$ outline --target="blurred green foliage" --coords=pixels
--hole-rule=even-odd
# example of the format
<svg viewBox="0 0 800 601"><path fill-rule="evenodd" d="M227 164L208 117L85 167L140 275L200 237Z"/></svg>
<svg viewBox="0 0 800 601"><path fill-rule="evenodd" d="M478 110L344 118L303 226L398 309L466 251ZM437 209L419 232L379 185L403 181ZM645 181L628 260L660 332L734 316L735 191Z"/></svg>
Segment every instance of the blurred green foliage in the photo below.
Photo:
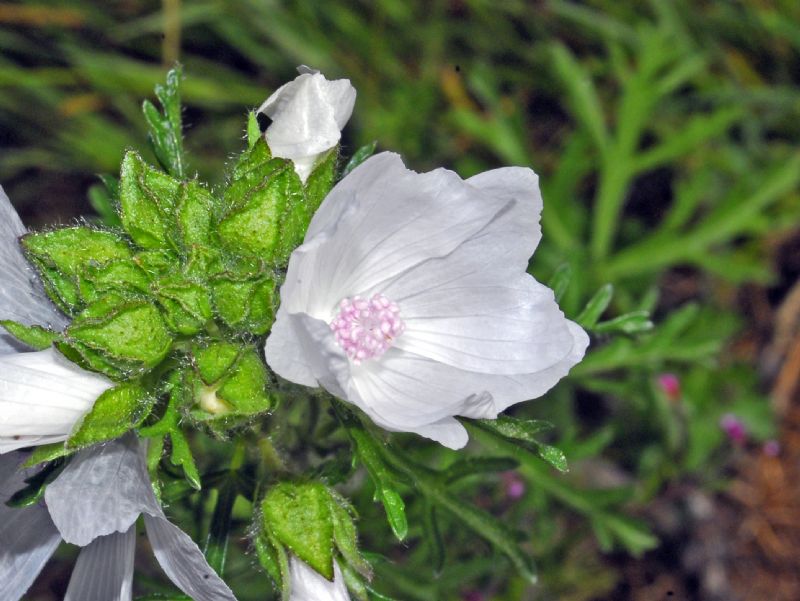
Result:
<svg viewBox="0 0 800 601"><path fill-rule="evenodd" d="M400 151L417 170L446 164L464 176L506 164L533 166L542 179L544 239L531 265L533 274L563 291L562 306L573 319L600 289L580 318L593 333L593 350L567 381L542 400L515 408L514 415L553 422L553 443L564 451L573 471L565 476L489 431L470 425L474 456L513 457L527 486L521 499L510 499L506 479L477 470L454 481L453 491L507 522L537 561L540 583L534 587L515 574L512 564L462 527L456 512L432 512L429 497L405 496L408 532L404 546L398 546L370 486L347 488L359 512L362 547L385 558L374 560L376 590L399 599L454 600L469 591L484 591L487 599L589 599L610 594L620 578L601 555L616 549L638 556L659 543L638 513L669 484L686 478L712 488L721 485L727 444L717 422L725 412L739 414L755 437L769 437L774 426L753 370L730 352L730 341L742 326L730 300L743 282L776 283L766 253L769 236L796 225L800 216L800 90L800 5L790 0L698 3L688 0L669 2L427 0L316 1L236 0L73 2L0 3L0 181L30 222L44 223L90 211L86 193L94 174L116 173L125 148L147 149L141 104L175 59L184 65L183 99L189 172L219 184L226 158L241 149L246 114L304 63L353 82L359 94L353 119L345 134L345 156L376 139L380 148ZM231 552L227 576L242 600L263 599L267 575L252 573L253 557L244 541ZM214 499L182 489L163 492L196 541L203 538ZM418 463L448 471L459 456L399 436ZM327 427L324 414L318 423L310 402L290 409L288 421L313 433ZM671 397L657 386L657 376L666 370L680 375L682 394ZM347 466L321 465L316 469L334 484L350 475ZM291 457L301 444L279 428L275 445ZM202 440L208 454L229 455L223 444ZM102 187L88 193L104 217ZM150 593L162 590L156 578L142 581ZM236 507L233 520L248 515L249 507ZM346 449L345 439L324 444Z"/></svg>

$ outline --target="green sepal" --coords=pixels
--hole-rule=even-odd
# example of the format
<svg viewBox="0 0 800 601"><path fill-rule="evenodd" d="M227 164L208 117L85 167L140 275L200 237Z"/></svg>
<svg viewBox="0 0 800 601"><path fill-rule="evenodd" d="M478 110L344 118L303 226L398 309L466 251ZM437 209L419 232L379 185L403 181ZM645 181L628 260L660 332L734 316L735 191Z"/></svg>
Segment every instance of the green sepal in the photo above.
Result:
<svg viewBox="0 0 800 601"><path fill-rule="evenodd" d="M287 211L280 224L280 237L275 257L275 263L281 265L286 264L292 251L302 243L312 217L334 184L338 159L338 146L329 151L321 161L317 164L305 183L302 197L293 197L293 201L287 207Z"/></svg>
<svg viewBox="0 0 800 601"><path fill-rule="evenodd" d="M291 578L288 555L285 549L275 538L268 533L264 532L260 532L255 538L254 542L257 555L259 562L266 570L277 586L281 591L281 601L289 601L291 594L290 586Z"/></svg>
<svg viewBox="0 0 800 601"><path fill-rule="evenodd" d="M126 241L115 233L79 226L38 233L27 234L21 238L21 243L30 261L40 272L47 292L56 304L70 314L85 301L93 297L92 286L84 281L87 271L92 266L99 266L111 261L130 259L132 252Z"/></svg>
<svg viewBox="0 0 800 601"><path fill-rule="evenodd" d="M190 447L188 441L183 433L178 427L174 427L169 433L171 444L171 451L170 460L173 465L178 466L182 468L186 479L195 490L202 490L201 478Z"/></svg>
<svg viewBox="0 0 800 601"><path fill-rule="evenodd" d="M35 447L31 454L21 466L23 468L30 468L59 458L68 456L75 452L73 449L69 449L64 442L59 442L42 445Z"/></svg>
<svg viewBox="0 0 800 601"><path fill-rule="evenodd" d="M209 246L212 242L214 207L215 201L210 192L203 187L195 180L182 184L175 212L179 239L185 250L195 245Z"/></svg>
<svg viewBox="0 0 800 601"><path fill-rule="evenodd" d="M357 516L353 507L342 497L332 490L328 489L330 496L330 507L333 530L333 539L336 547L341 555L348 564L364 576L370 579L372 572L370 564L363 558L358 549L358 535L354 520Z"/></svg>
<svg viewBox="0 0 800 601"><path fill-rule="evenodd" d="M122 163L120 181L120 200L121 218L124 228L135 242L143 248L161 248L169 245L173 222L171 218L180 192L180 182L146 164L137 153L130 151L125 155Z"/></svg>
<svg viewBox="0 0 800 601"><path fill-rule="evenodd" d="M55 343L56 348L67 358L74 363L87 370L103 374L116 381L127 380L140 374L143 370L140 364L112 358L83 344L73 340L74 341L60 341Z"/></svg>
<svg viewBox="0 0 800 601"><path fill-rule="evenodd" d="M233 168L231 176L231 180L239 180L247 173L268 162L273 158L268 145L263 135L260 135L260 127L258 135L252 138L248 137L248 149L243 152L238 158L236 163ZM254 127L258 128L257 118L254 113L251 113ZM248 136L255 133L251 128L250 120L248 123Z"/></svg>
<svg viewBox="0 0 800 601"><path fill-rule="evenodd" d="M302 185L290 162L284 159L272 159L256 165L233 180L225 192L224 203L227 208L219 224L218 229L220 241L224 248L242 255L258 257L272 262L278 248L283 220L288 208L303 201ZM258 143L253 150L260 148Z"/></svg>
<svg viewBox="0 0 800 601"><path fill-rule="evenodd" d="M262 137L262 133L257 118L257 113L254 111L249 111L246 132L246 137L248 145L248 150L251 150Z"/></svg>
<svg viewBox="0 0 800 601"><path fill-rule="evenodd" d="M331 496L326 487L318 483L299 483L281 482L270 488L262 503L262 526L268 532L282 545L286 547L296 556L329 580L333 580L334 534L333 520L331 514Z"/></svg>
<svg viewBox="0 0 800 601"><path fill-rule="evenodd" d="M242 349L241 347L232 343L222 342L215 342L204 346L198 346L193 349L193 353L194 365L198 373L204 384L209 385L215 384L225 376L233 367Z"/></svg>
<svg viewBox="0 0 800 601"><path fill-rule="evenodd" d="M177 333L185 335L197 334L212 317L212 310L211 303L206 286L187 279L180 275L168 276L161 278L152 285L153 292L164 310L163 317L171 329Z"/></svg>
<svg viewBox="0 0 800 601"><path fill-rule="evenodd" d="M215 422L224 428L236 424L236 418L247 417L266 412L274 407L274 399L269 390L269 380L265 366L255 349L245 347L239 351L237 358L225 371L225 375L210 384L206 383L201 375L194 374L192 386L195 406L191 412L192 417L202 422ZM195 351L203 358L203 367L206 379L210 380L217 376L229 358L229 348L223 344L211 349ZM219 351L217 358L218 364L212 366L212 352Z"/></svg>
<svg viewBox="0 0 800 601"><path fill-rule="evenodd" d="M29 326L10 320L1 320L0 324L9 334L24 344L36 350L43 350L49 348L54 342L58 341L61 337L60 333L54 331L37 325Z"/></svg>
<svg viewBox="0 0 800 601"><path fill-rule="evenodd" d="M136 383L128 383L118 385L102 393L95 402L92 408L76 426L66 443L69 449L78 449L118 437L141 424L150 413L155 403L155 396L150 394L140 385Z"/></svg>
<svg viewBox="0 0 800 601"><path fill-rule="evenodd" d="M243 268L240 263L239 267L218 274L211 279L211 285L215 310L220 319L233 330L258 335L264 335L272 325L279 300L274 275L261 264Z"/></svg>
<svg viewBox="0 0 800 601"><path fill-rule="evenodd" d="M177 256L171 252L163 249L157 249L153 250L145 250L138 253L133 257L133 262L147 274L150 278L154 279L164 274L173 272L178 261Z"/></svg>
<svg viewBox="0 0 800 601"><path fill-rule="evenodd" d="M145 271L130 259L112 261L101 265L89 265L85 277L85 283L92 286L83 288L82 293L87 300L93 301L111 291L123 294L147 293L149 289L150 279Z"/></svg>
<svg viewBox="0 0 800 601"><path fill-rule="evenodd" d="M148 301L131 298L126 298L116 294L109 294L88 306L75 318L65 332L70 343L75 341L112 359L141 365L145 370L159 364L171 349L172 337L158 309Z"/></svg>

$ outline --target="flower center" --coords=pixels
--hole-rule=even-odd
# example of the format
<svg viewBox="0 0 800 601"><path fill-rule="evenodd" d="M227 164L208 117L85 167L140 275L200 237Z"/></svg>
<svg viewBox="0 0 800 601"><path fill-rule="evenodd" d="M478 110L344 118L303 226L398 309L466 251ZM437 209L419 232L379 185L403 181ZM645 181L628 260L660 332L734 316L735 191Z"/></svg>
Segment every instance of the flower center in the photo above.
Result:
<svg viewBox="0 0 800 601"><path fill-rule="evenodd" d="M403 333L405 325L399 314L399 306L381 294L375 294L368 300L358 296L344 298L339 305L339 312L329 325L338 343L348 356L355 364L359 364L364 360L380 357L391 347L395 339Z"/></svg>

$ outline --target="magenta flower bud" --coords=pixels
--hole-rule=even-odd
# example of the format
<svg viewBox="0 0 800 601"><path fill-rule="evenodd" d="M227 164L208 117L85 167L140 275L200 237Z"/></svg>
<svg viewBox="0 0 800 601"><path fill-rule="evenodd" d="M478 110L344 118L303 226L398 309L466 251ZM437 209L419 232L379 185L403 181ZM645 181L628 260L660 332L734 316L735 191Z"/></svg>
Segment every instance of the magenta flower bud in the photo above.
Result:
<svg viewBox="0 0 800 601"><path fill-rule="evenodd" d="M674 373L663 373L658 376L658 384L663 393L671 400L676 400L680 398L681 392L680 380Z"/></svg>
<svg viewBox="0 0 800 601"><path fill-rule="evenodd" d="M723 416L720 421L720 426L731 441L735 444L740 445L744 443L747 437L747 432L745 424L736 416L734 414L728 413Z"/></svg>

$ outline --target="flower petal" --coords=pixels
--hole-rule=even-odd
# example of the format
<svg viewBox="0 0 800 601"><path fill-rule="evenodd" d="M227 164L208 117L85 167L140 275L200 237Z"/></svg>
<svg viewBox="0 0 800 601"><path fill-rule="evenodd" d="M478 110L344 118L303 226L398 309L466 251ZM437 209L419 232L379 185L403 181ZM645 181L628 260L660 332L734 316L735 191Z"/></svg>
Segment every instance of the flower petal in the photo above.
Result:
<svg viewBox="0 0 800 601"><path fill-rule="evenodd" d="M295 329L294 320L281 305L277 314L265 347L265 355L272 370L286 380L302 385L312 387L317 386L317 381L312 368L306 356L299 339L300 334Z"/></svg>
<svg viewBox="0 0 800 601"><path fill-rule="evenodd" d="M0 599L14 601L20 599L34 581L61 541L61 537L50 518L46 508L38 504L23 508L11 508L4 504L12 494L24 486L25 471L16 471L17 466L24 457L15 453L0 457Z"/></svg>
<svg viewBox="0 0 800 601"><path fill-rule="evenodd" d="M142 512L162 516L162 510L154 496L138 440L132 433L119 439L95 446L77 454L56 480L49 485L45 492L45 499L52 518L65 540L70 543L85 546L98 537L116 532L126 532Z"/></svg>
<svg viewBox="0 0 800 601"><path fill-rule="evenodd" d="M557 305L552 291L525 273L504 284L490 282L483 285L479 283L445 282L413 297L397 300L407 330L396 341L396 347L463 369L491 374L512 374L537 372L557 364L569 354L573 345L569 322Z"/></svg>
<svg viewBox="0 0 800 601"><path fill-rule="evenodd" d="M334 562L334 580L331 582L293 555L290 560L290 572L291 580L289 601L351 601L346 588L341 570L336 562Z"/></svg>
<svg viewBox="0 0 800 601"><path fill-rule="evenodd" d="M41 324L61 330L67 323L66 317L59 312L47 297L33 270L24 257L18 239L26 231L3 189L0 186L0 319L11 319L28 325ZM5 333L0 335L0 352L19 349L19 345Z"/></svg>
<svg viewBox="0 0 800 601"><path fill-rule="evenodd" d="M379 425L389 430L411 432L434 439L451 448L459 448L466 443L466 434L450 416L458 415L474 418L493 418L513 404L541 396L567 374L570 368L581 360L588 344L588 337L580 327L569 321L569 331L573 341L571 351L560 361L538 372L507 375L486 374L463 370L418 355L392 348L378 361L366 363L353 370L353 380L348 390L347 398L362 409Z"/></svg>
<svg viewBox="0 0 800 601"><path fill-rule="evenodd" d="M331 319L337 303L343 298L372 290L425 261L451 253L461 244L485 228L508 203L509 199L485 197L478 188L468 185L453 172L441 169L421 174L406 169L399 156L391 153L382 153L367 160L339 183L328 195L313 218L304 243L298 250L304 264L301 269L290 266L281 296L292 305L292 312L302 311L326 322ZM297 275L300 271L315 274L312 281L300 280ZM323 241L315 240L322 232L328 235Z"/></svg>
<svg viewBox="0 0 800 601"><path fill-rule="evenodd" d="M100 536L81 550L68 585L64 601L129 601L132 597L132 584L136 536L134 524L126 532Z"/></svg>
<svg viewBox="0 0 800 601"><path fill-rule="evenodd" d="M230 589L209 565L199 548L186 533L163 517L145 514L144 520L148 536L155 555L163 570L174 584L195 601L235 601L235 597Z"/></svg>
<svg viewBox="0 0 800 601"><path fill-rule="evenodd" d="M30 445L65 440L75 425L92 406L97 398L111 386L111 382L105 378L79 368L51 348L43 351L15 353L0 355L0 453Z"/></svg>

